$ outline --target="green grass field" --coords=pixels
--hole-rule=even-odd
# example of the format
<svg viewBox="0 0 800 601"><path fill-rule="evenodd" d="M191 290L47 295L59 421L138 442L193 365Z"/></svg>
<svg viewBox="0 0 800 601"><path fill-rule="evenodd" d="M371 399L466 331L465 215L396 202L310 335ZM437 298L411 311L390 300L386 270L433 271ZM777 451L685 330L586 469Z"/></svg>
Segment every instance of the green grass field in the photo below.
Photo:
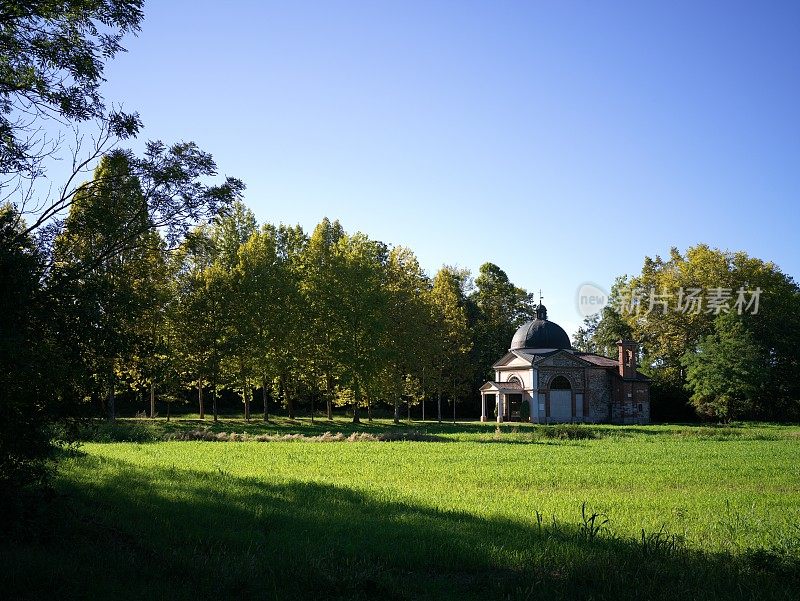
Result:
<svg viewBox="0 0 800 601"><path fill-rule="evenodd" d="M386 598L519 599L552 598L797 598L800 593L800 427L765 425L722 427L659 426L637 427L540 427L508 423L497 433L494 424L363 424L356 431L424 438L420 441L321 442L314 438L327 431L351 434L355 428L347 421L290 422L282 418L272 425L226 419L208 430L277 436L297 432L309 438L287 442L162 440L197 436L198 421L125 421L90 432L94 441L132 440L138 442L87 442L58 466L57 497L34 525L6 539L0 558L5 597L42 598L57 592L63 598Z"/></svg>

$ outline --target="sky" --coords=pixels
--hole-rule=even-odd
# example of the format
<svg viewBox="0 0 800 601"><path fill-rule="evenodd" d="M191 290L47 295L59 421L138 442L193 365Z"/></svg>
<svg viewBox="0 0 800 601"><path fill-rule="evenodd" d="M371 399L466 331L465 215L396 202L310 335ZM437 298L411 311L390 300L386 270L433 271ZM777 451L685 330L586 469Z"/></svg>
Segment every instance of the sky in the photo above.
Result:
<svg viewBox="0 0 800 601"><path fill-rule="evenodd" d="M800 185L800 2L489 1L309 2L169 1L146 3L142 32L123 41L128 53L117 56L106 68L105 99L140 113L146 126L142 139L192 140L214 155L221 174L239 177L246 183L245 201L261 222L300 224L310 232L325 215L383 242L411 247L431 275L444 263L476 270L488 260L502 267L515 284L544 295L550 318L571 333L581 324L575 293L586 281L608 289L616 276L640 272L644 258L703 243L772 261L793 278L800 274L798 244Z"/></svg>

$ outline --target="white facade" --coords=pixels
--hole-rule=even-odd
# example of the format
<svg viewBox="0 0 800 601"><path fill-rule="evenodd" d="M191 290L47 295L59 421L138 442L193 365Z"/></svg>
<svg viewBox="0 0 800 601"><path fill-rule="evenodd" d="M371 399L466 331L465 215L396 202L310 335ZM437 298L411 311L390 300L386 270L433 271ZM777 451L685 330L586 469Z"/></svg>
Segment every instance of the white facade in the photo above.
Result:
<svg viewBox="0 0 800 601"><path fill-rule="evenodd" d="M481 386L481 421L488 421L490 413L498 423L512 419L521 420L522 404L527 402L529 421L537 423L600 421L590 414L589 405L586 399L585 370L602 369L574 355L571 350L544 349L528 349L524 351L511 351L495 364L495 380Z"/></svg>

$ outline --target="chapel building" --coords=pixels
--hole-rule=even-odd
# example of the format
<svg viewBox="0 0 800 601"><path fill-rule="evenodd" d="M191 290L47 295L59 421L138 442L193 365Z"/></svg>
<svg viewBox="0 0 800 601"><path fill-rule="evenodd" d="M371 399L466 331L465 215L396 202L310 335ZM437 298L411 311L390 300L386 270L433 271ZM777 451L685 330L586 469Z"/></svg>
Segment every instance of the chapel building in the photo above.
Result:
<svg viewBox="0 0 800 601"><path fill-rule="evenodd" d="M618 359L573 350L567 333L557 324L548 320L546 306L539 304L536 311L536 319L525 323L515 333L508 352L494 364L495 378L481 386L481 421L495 418L498 422L519 420L526 415L532 423L582 422L624 424L645 424L650 422L650 380L637 370L637 343L629 340L618 341Z"/></svg>

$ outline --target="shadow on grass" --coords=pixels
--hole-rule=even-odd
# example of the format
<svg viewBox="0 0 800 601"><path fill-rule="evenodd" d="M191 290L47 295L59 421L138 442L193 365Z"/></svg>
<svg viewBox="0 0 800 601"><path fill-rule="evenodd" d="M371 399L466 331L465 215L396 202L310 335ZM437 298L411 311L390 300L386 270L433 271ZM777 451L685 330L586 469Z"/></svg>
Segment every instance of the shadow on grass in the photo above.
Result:
<svg viewBox="0 0 800 601"><path fill-rule="evenodd" d="M61 497L36 527L0 543L0 570L5 598L46 598L58 592L60 598L155 598L190 599L256 598L416 599L420 598L471 599L589 598L600 599L796 598L800 590L796 558L778 561L773 555L737 556L696 552L681 546L616 538L581 527L579 506L573 524L524 523L375 498L358 490L312 482L273 482L235 477L222 471L206 472L177 469L144 469L126 462L84 456L61 484Z"/></svg>

